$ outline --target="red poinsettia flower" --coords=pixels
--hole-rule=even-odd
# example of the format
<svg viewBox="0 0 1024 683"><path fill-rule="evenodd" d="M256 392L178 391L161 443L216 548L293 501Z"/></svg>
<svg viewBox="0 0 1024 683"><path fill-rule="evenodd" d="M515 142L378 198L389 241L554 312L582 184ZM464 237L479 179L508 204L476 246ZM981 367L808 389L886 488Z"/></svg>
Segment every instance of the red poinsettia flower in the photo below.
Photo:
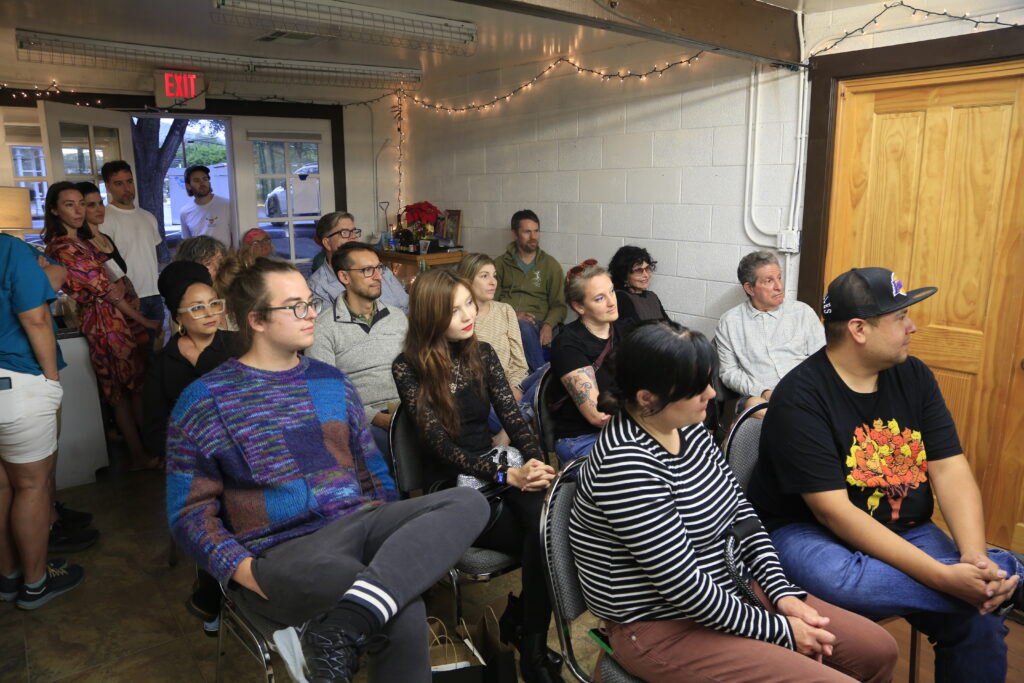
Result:
<svg viewBox="0 0 1024 683"><path fill-rule="evenodd" d="M442 215L442 211L432 204L426 201L408 205L404 207L402 212L405 216L407 225L412 225L417 223L428 224L436 224L438 219Z"/></svg>

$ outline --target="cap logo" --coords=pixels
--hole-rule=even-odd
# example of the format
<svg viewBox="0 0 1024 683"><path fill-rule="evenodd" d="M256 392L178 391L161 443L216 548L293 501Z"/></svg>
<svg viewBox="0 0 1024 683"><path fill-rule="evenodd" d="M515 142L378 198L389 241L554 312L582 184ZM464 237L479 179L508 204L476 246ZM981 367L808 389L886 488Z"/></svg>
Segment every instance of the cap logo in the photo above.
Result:
<svg viewBox="0 0 1024 683"><path fill-rule="evenodd" d="M907 296L902 290L903 286L902 280L898 279L895 273L891 273L891 284L893 296L894 298L898 295Z"/></svg>
<svg viewBox="0 0 1024 683"><path fill-rule="evenodd" d="M827 292L823 298L823 302L822 307L824 316L831 314L832 310L831 302L830 301Z"/></svg>

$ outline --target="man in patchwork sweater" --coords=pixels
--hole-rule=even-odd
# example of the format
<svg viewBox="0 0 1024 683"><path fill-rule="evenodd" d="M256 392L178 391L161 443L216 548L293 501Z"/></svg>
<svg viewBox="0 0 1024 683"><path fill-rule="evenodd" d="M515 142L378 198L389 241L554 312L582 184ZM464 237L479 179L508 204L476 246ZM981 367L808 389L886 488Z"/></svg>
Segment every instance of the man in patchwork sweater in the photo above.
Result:
<svg viewBox="0 0 1024 683"><path fill-rule="evenodd" d="M302 639L311 681L351 681L363 652L371 652L370 681L430 681L427 629L421 594L454 565L484 527L490 511L485 498L473 489L459 488L400 502L385 463L367 429L363 407L350 381L334 367L298 355L313 342L314 321L323 303L313 298L300 272L288 263L263 259L238 274L227 294L249 350L188 386L169 419L167 453L167 504L170 529L180 545L225 586L236 602L281 625L307 625Z"/></svg>

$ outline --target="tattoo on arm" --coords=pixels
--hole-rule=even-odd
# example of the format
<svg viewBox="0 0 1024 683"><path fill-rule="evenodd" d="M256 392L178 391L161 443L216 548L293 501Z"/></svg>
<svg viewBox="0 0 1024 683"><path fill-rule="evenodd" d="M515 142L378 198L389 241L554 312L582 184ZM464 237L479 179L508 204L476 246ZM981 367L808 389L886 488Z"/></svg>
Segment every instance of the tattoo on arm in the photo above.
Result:
<svg viewBox="0 0 1024 683"><path fill-rule="evenodd" d="M589 405L596 410L596 401L598 393L596 374L592 366L585 367L575 370L563 377L562 381L569 395L579 409Z"/></svg>

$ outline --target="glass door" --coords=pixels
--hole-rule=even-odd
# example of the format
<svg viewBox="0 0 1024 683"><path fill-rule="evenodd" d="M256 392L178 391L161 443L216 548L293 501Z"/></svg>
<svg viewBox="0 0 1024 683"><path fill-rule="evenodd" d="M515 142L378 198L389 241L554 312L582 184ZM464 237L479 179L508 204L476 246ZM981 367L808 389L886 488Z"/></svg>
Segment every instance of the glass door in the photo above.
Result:
<svg viewBox="0 0 1024 683"><path fill-rule="evenodd" d="M236 191L240 227L242 234L255 227L265 230L271 237L277 256L295 263L306 272L321 247L315 242L315 223L323 213L333 211L333 166L330 152L331 140L329 122L319 120L234 117L231 128L234 146Z"/></svg>

